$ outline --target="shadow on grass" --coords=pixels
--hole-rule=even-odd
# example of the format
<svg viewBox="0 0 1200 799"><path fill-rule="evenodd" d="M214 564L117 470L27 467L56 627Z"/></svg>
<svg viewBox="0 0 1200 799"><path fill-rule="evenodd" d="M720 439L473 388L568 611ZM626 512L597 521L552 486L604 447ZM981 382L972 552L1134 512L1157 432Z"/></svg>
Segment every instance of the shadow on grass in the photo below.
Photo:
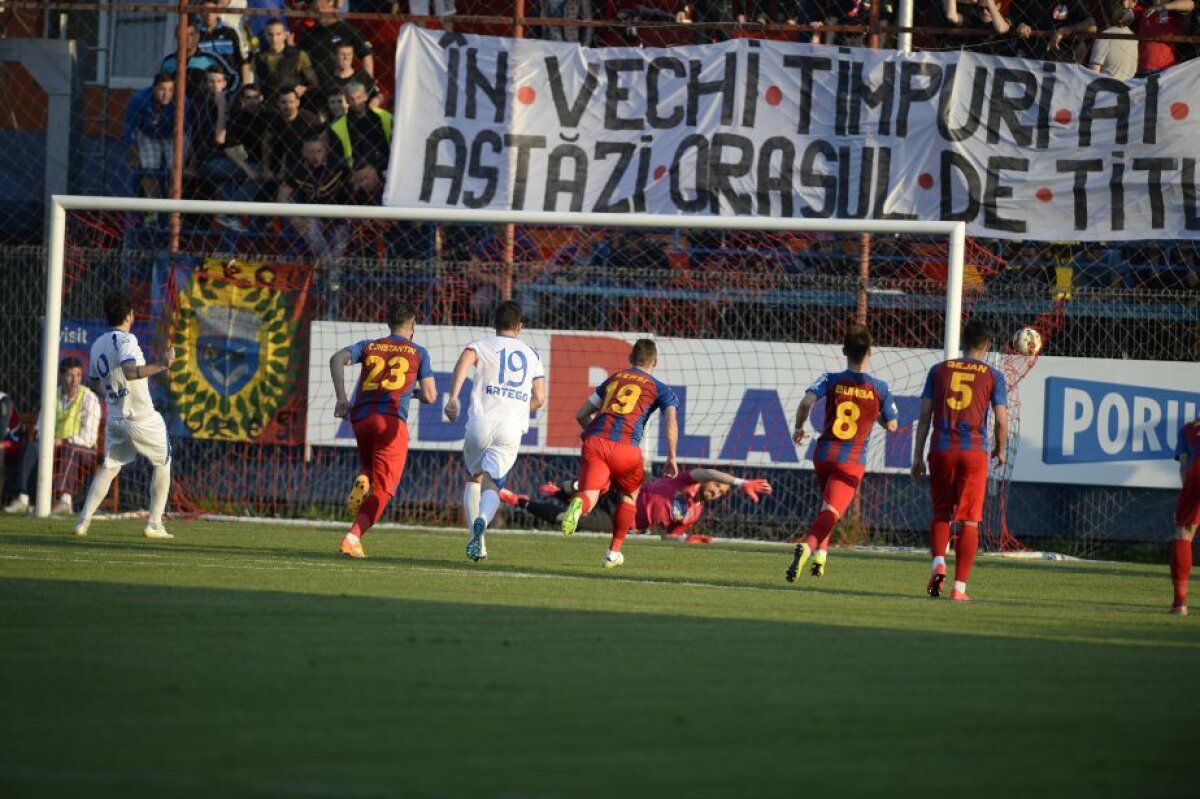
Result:
<svg viewBox="0 0 1200 799"><path fill-rule="evenodd" d="M743 621L655 613L554 610L475 603L55 580L0 579L4 649L0 657L0 786L8 796L56 795L285 796L605 796L710 797L795 795L799 750L806 791L820 794L900 796L952 791L963 773L971 774L972 796L1148 796L1167 791L1191 722L1170 680L1141 684L1135 701L1113 701L1113 689L1132 673L1185 674L1195 671L1194 652L1177 649L835 626L807 620ZM1021 738L1021 768L1012 767L1013 736ZM930 769L930 751L958 769ZM862 741L870 740L871 757L861 757Z"/></svg>

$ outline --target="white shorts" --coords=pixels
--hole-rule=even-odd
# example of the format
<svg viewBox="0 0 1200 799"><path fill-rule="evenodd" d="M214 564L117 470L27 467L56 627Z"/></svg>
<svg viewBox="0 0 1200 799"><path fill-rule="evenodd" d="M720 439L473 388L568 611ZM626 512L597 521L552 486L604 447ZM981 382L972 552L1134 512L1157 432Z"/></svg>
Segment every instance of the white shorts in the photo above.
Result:
<svg viewBox="0 0 1200 799"><path fill-rule="evenodd" d="M456 14L455 0L432 0L433 16L447 16ZM409 13L414 16L430 16L431 0L409 0Z"/></svg>
<svg viewBox="0 0 1200 799"><path fill-rule="evenodd" d="M155 413L135 420L115 419L110 418L107 424L105 434L105 455L103 468L112 468L127 465L133 462L139 453L147 458L153 466L161 466L170 462L171 450L165 422L160 414Z"/></svg>
<svg viewBox="0 0 1200 799"><path fill-rule="evenodd" d="M523 432L509 423L467 424L463 451L466 468L472 476L486 472L498 486L502 487L504 480L515 462Z"/></svg>

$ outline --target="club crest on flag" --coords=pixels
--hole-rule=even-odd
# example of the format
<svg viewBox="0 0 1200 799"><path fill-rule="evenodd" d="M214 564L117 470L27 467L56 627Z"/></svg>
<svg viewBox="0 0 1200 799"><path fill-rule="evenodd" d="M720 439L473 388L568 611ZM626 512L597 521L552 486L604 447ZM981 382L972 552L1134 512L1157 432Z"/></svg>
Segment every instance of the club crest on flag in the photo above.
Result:
<svg viewBox="0 0 1200 799"><path fill-rule="evenodd" d="M293 361L308 279L294 280L294 267L210 260L196 267L176 269L171 276L177 287L172 342L181 356L171 371L170 388L173 415L192 437L236 441L259 441L269 428L289 427L290 414L283 413L297 387Z"/></svg>

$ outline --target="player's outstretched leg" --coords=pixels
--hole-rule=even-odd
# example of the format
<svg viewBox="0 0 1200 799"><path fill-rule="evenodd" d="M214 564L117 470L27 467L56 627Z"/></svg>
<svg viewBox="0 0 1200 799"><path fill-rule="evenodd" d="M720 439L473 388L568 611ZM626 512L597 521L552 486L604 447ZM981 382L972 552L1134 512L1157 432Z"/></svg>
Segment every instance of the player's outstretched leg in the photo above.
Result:
<svg viewBox="0 0 1200 799"><path fill-rule="evenodd" d="M475 519L472 525L471 537L466 546L466 553L468 558L476 563L487 559L487 554L485 536L487 525L486 520L481 516Z"/></svg>
<svg viewBox="0 0 1200 799"><path fill-rule="evenodd" d="M614 568L620 566L625 562L621 550L623 543L634 523L636 518L636 497L625 495L613 514L613 533L609 548L602 564L604 568Z"/></svg>
<svg viewBox="0 0 1200 799"><path fill-rule="evenodd" d="M144 530L144 537L155 539L170 539L175 537L166 530L163 524L163 517L170 487L170 461L165 464L154 467L151 486L149 516L147 525Z"/></svg>
<svg viewBox="0 0 1200 799"><path fill-rule="evenodd" d="M809 548L813 559L810 575L820 578L824 576L828 545L834 528L840 517L840 512L838 508L826 501L817 517L810 528L809 535L805 541Z"/></svg>
<svg viewBox="0 0 1200 799"><path fill-rule="evenodd" d="M809 558L812 552L810 545L806 542L802 542L795 547L792 561L785 573L786 580L790 583L795 581L799 573Z"/></svg>
<svg viewBox="0 0 1200 799"><path fill-rule="evenodd" d="M946 575L945 557L949 542L950 535L949 522L935 519L931 524L930 535L930 548L932 557L930 577L927 586L927 593L930 598L939 598Z"/></svg>
<svg viewBox="0 0 1200 799"><path fill-rule="evenodd" d="M108 493L113 481L122 469L119 465L110 467L103 467L95 473L82 509L74 526L74 534L80 537L87 536L92 517Z"/></svg>
<svg viewBox="0 0 1200 799"><path fill-rule="evenodd" d="M348 557L358 559L367 558L360 539L381 517L392 496L378 485L369 495L362 505L354 523L339 545L339 552Z"/></svg>
<svg viewBox="0 0 1200 799"><path fill-rule="evenodd" d="M562 516L561 527L564 536L569 536L573 535L577 528L579 523L580 517L586 513L585 506L585 499L582 495L578 495L571 500Z"/></svg>
<svg viewBox="0 0 1200 799"><path fill-rule="evenodd" d="M352 517L356 517L370 490L370 483L368 475L364 473L361 473L356 476L351 490L346 501L346 507Z"/></svg>
<svg viewBox="0 0 1200 799"><path fill-rule="evenodd" d="M1174 589L1174 598L1170 612L1174 615L1183 616L1188 615L1187 600L1187 588L1193 564L1193 554L1191 537L1181 537L1177 532L1177 537L1172 540L1170 566L1171 575Z"/></svg>
<svg viewBox="0 0 1200 799"><path fill-rule="evenodd" d="M978 524L973 522L963 522L960 527L958 538L955 549L955 577L950 597L952 601L969 602L970 598L967 593L967 584L978 547Z"/></svg>
<svg viewBox="0 0 1200 799"><path fill-rule="evenodd" d="M812 564L810 572L811 576L819 578L825 576L825 570L828 554L828 549L818 549L813 553Z"/></svg>

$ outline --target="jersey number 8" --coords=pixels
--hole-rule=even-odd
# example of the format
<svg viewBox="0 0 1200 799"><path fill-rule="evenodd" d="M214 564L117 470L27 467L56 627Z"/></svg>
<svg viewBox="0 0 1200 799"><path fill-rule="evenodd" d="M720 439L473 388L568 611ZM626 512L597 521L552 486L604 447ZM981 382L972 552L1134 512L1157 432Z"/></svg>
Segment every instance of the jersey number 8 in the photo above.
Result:
<svg viewBox="0 0 1200 799"><path fill-rule="evenodd" d="M834 436L842 440L851 440L858 431L858 420L862 411L856 403L849 401L845 401L836 405L835 417L832 429Z"/></svg>

